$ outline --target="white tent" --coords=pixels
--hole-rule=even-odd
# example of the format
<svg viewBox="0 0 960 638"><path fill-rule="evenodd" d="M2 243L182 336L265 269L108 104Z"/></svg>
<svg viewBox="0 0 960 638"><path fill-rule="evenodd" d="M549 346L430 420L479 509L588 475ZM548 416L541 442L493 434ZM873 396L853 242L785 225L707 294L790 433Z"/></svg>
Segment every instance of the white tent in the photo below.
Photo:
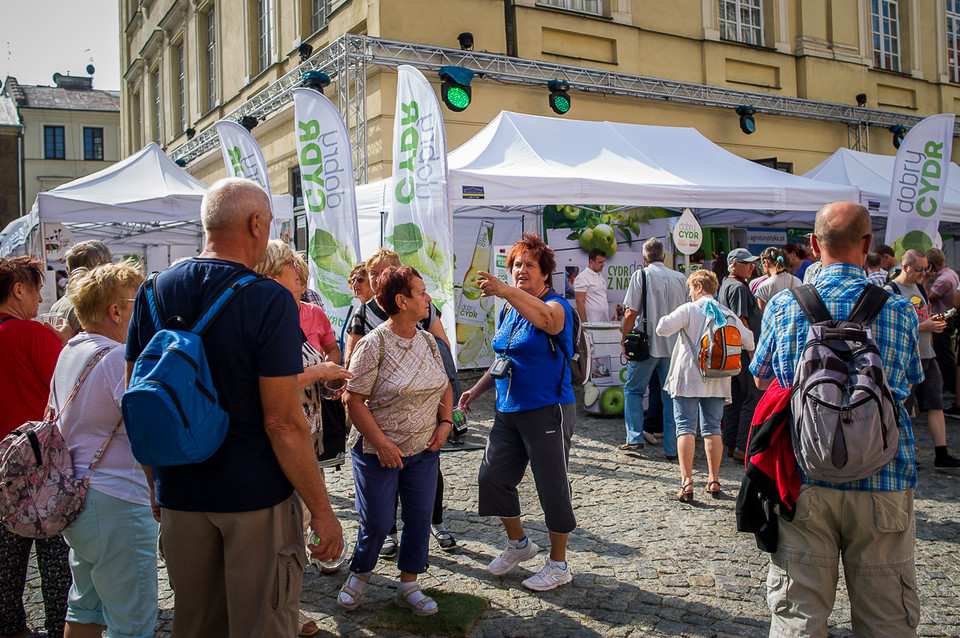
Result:
<svg viewBox="0 0 960 638"><path fill-rule="evenodd" d="M13 253L26 242L26 227L28 220L28 216L24 216L15 219L8 224L0 233L0 257L5 257Z"/></svg>
<svg viewBox="0 0 960 638"><path fill-rule="evenodd" d="M805 174L805 177L836 184L856 186L860 191L860 202L869 208L874 215L885 219L889 210L889 203L895 156L865 153L844 148L840 148L823 162ZM952 162L947 177L947 187L941 215L941 222L950 223L960 223L960 166Z"/></svg>
<svg viewBox="0 0 960 638"><path fill-rule="evenodd" d="M141 252L148 246L194 246L199 250L202 231L200 220L200 204L207 187L178 166L152 141L135 154L102 170L39 194L27 218L26 228L28 233L43 223L62 223L71 231L76 242L97 238L125 252ZM292 197L287 194L273 197L273 208L278 219L292 220Z"/></svg>
<svg viewBox="0 0 960 638"><path fill-rule="evenodd" d="M826 202L859 197L855 186L827 184L767 168L726 151L691 128L583 121L504 112L466 143L449 154L449 199L456 213L480 207L496 208L556 204L650 205L674 208L715 209L718 223L786 223L802 219L812 222L812 213ZM361 219L376 217L389 208L389 178L357 189Z"/></svg>

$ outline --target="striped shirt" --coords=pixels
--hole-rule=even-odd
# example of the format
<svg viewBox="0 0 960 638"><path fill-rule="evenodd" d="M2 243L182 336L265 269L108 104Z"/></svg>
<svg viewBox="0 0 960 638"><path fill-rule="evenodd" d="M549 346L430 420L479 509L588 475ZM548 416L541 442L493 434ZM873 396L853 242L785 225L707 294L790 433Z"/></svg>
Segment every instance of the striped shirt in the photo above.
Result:
<svg viewBox="0 0 960 638"><path fill-rule="evenodd" d="M904 298L894 295L888 300L880 314L870 326L884 364L885 373L900 414L900 443L898 453L891 462L875 475L859 481L839 484L815 481L803 476L804 483L844 490L879 491L895 491L915 487L917 482L914 454L914 439L911 422L903 404L910 392L910 384L921 383L923 376L918 347L918 319L912 305ZM806 341L809 324L791 293L784 290L772 298L764 312L760 339L750 369L754 376L766 380L775 375L783 388L793 386L795 369ZM851 264L837 263L823 268L815 285L832 317L846 318L867 284L863 270Z"/></svg>

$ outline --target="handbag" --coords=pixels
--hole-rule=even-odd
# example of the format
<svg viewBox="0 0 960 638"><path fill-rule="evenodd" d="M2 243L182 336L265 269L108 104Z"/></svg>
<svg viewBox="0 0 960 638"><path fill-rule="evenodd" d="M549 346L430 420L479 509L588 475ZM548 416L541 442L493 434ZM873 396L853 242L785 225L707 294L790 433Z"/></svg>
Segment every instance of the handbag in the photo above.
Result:
<svg viewBox="0 0 960 638"><path fill-rule="evenodd" d="M100 349L92 358L78 379L71 393L58 414L53 416L53 408L49 403L43 421L29 421L15 429L0 442L0 520L9 531L23 537L39 539L51 538L63 532L82 512L90 475L98 466L105 451L122 423L120 421L98 450L87 471L81 476L76 475L71 454L58 425L61 416L97 363L115 346Z"/></svg>
<svg viewBox="0 0 960 638"><path fill-rule="evenodd" d="M650 358L650 354L649 337L647 331L647 282L645 269L641 269L642 290L641 299L641 305L642 317L641 324L642 328L640 333L632 332L627 334L624 338L623 346L625 355L628 361L641 362Z"/></svg>

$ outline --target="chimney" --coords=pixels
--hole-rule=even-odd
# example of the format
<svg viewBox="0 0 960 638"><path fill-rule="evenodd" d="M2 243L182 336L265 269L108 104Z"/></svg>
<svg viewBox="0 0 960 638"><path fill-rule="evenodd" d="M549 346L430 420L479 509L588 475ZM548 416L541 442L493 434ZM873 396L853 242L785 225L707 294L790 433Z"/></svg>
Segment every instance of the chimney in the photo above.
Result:
<svg viewBox="0 0 960 638"><path fill-rule="evenodd" d="M93 77L75 76L65 76L59 73L55 73L53 79L57 87L62 89L79 90L92 90Z"/></svg>

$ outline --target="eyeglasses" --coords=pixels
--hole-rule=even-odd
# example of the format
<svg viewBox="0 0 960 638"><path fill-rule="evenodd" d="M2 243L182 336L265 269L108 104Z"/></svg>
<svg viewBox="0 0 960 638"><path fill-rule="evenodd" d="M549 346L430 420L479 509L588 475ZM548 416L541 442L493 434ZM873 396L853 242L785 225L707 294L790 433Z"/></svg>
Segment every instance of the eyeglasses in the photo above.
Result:
<svg viewBox="0 0 960 638"><path fill-rule="evenodd" d="M365 278L357 277L356 277L349 280L349 283L353 284L357 284L365 282L366 280Z"/></svg>
<svg viewBox="0 0 960 638"><path fill-rule="evenodd" d="M296 260L292 259L286 262L285 265L288 266L292 267L299 275L300 272L300 268Z"/></svg>

